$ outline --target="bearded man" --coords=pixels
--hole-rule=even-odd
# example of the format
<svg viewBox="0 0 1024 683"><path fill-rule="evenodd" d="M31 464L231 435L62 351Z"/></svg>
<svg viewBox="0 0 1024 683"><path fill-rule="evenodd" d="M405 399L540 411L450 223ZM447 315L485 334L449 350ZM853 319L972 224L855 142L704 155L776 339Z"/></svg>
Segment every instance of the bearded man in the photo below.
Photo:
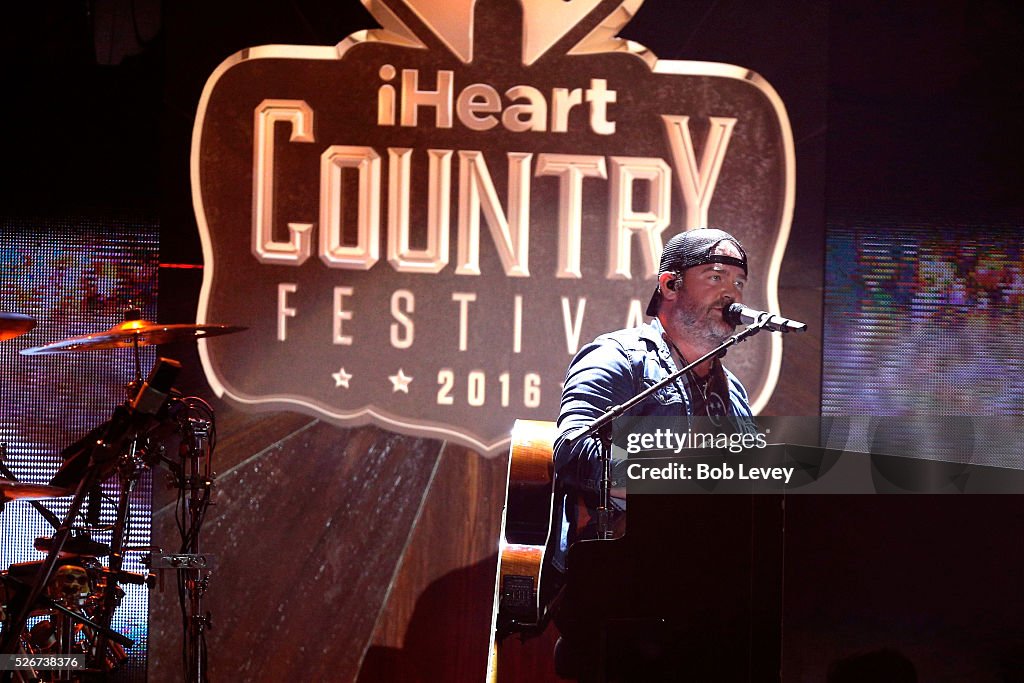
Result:
<svg viewBox="0 0 1024 683"><path fill-rule="evenodd" d="M594 643L574 640L563 626L559 595L566 577L565 563L569 547L578 540L597 538L600 526L598 513L602 482L602 444L599 437L578 438L597 418L717 347L733 334L735 326L724 319L723 313L731 304L740 302L747 279L747 256L739 240L723 230L703 228L677 234L668 241L662 253L657 285L645 313L653 319L641 326L604 334L580 350L568 367L554 445L556 522L546 558L544 588L561 635L555 653L555 670L561 677L578 678L582 661L593 654ZM741 419L752 417L747 392L738 379L716 358L707 360L626 412L629 416L733 416ZM614 536L621 535L625 514L625 491L621 488L612 488L607 522ZM640 661L620 652L632 676L597 677L601 680L645 680Z"/></svg>
<svg viewBox="0 0 1024 683"><path fill-rule="evenodd" d="M740 242L723 230L706 228L683 232L670 239L662 252L657 287L645 312L654 318L641 326L602 335L579 351L567 370L554 449L555 473L564 514L562 538L550 561L564 574L562 561L569 546L577 540L597 537L597 510L600 498L602 444L597 437L575 438L611 407L619 405L688 363L708 353L732 335L735 327L722 317L730 304L740 302L747 277L747 256ZM635 416L752 416L747 393L738 379L716 357L701 364L626 413ZM625 502L613 494L610 524L614 526L622 517Z"/></svg>

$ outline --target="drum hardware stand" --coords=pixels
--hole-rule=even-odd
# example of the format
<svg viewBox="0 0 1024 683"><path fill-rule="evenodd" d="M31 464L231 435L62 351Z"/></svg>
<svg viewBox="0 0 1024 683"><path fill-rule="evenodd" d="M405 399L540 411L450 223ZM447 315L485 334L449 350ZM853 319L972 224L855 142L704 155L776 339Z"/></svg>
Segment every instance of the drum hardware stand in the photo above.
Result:
<svg viewBox="0 0 1024 683"><path fill-rule="evenodd" d="M53 544L38 572L26 598L22 601L15 617L6 626L0 653L16 653L17 643L33 607L42 596L43 591L48 583L58 560L60 553L70 534L74 519L78 516L88 491L94 481L99 482L106 477L99 474L106 471L106 460L110 458L110 448L96 448L95 451L106 451L102 454L95 453L87 475L79 485L66 515L55 534Z"/></svg>
<svg viewBox="0 0 1024 683"><path fill-rule="evenodd" d="M64 496L77 487L70 507L63 523L42 506L36 507L57 530L49 542L49 555L39 568L28 598L18 608L18 618L5 624L0 644L0 653L12 653L15 645L20 647L27 616L37 603L46 603L43 594L72 530L72 521L80 515L86 496L117 470L122 491L113 532L110 567L106 572L106 592L97 611L108 623L120 599L117 581L152 584L150 580L121 570L129 498L139 479L139 464L151 468L164 461L168 463L187 509L190 529L179 520L183 535L181 554L165 556L159 548L148 548L162 556L158 559L148 558L152 567L177 569L183 612L186 587L192 616L188 618L186 667L189 681L207 681L205 631L210 628L210 613L202 614L202 598L208 588L210 576L202 572L213 567L213 557L199 553L199 534L212 489L211 457L216 442L212 407L199 398L175 398L187 421L175 425L176 419L164 417L179 363L161 357L146 382L142 382L140 347L242 332L246 327L214 324L161 324L141 319L141 309L131 301L122 323L100 333L77 336L19 352L23 355L52 354L96 350L132 348L135 379L125 387L129 400L117 409L109 422L96 428L64 452L65 462L57 476L63 476L63 486L57 486L56 476L48 487L15 489L5 484L3 500L13 492L23 499L31 495ZM181 452L181 466L164 456L165 448L151 431L162 425L175 426L188 438ZM26 316L0 313L0 342L30 331L36 323ZM131 648L133 642L95 622L86 623L105 639ZM198 458L207 456L205 475L200 475ZM107 652L100 650L92 654L99 657L102 671ZM14 672L0 672L0 681L10 680ZM84 615L74 615L80 621L86 621ZM184 461L191 458L187 469Z"/></svg>
<svg viewBox="0 0 1024 683"><path fill-rule="evenodd" d="M185 683L208 683L206 632L212 629L211 613L203 609L203 599L209 587L211 571L215 566L215 555L201 553L200 536L206 511L210 505L215 476L212 470L212 454L215 443L215 430L212 408L204 401L195 397L181 399L187 408L178 419L183 437L179 451L181 458L180 465L165 457L170 468L169 487L179 489L179 496L184 505L184 520L178 522L182 537L180 552L151 554L148 565L151 569L176 571L184 625L184 640L182 652ZM200 461L204 457L206 465L200 471Z"/></svg>
<svg viewBox="0 0 1024 683"><path fill-rule="evenodd" d="M4 636L0 648L1 653L17 653L20 648L20 639L33 607L42 601L46 606L57 608L64 614L95 628L101 643L105 644L108 639L131 647L135 642L109 629L109 619L89 620L82 615L65 609L49 600L42 594L50 579L60 554L71 532L74 520L80 512L88 492L94 483L102 482L108 474L109 462L118 453L108 445L100 443L93 451L88 472L80 483L65 517L54 535L54 541L26 596L21 600L15 617L5 624ZM108 580L107 593L113 593L117 582ZM98 656L103 657L106 651L98 650ZM119 548L111 552L120 552Z"/></svg>
<svg viewBox="0 0 1024 683"><path fill-rule="evenodd" d="M118 471L120 483L120 492L111 539L108 565L102 601L97 620L105 627L98 636L93 654L102 665L106 656L108 637L105 633L109 632L114 613L123 596L119 589L118 583L122 575L125 530L128 518L130 498L137 485L142 473L137 456L138 439L133 439L126 453L121 456Z"/></svg>
<svg viewBox="0 0 1024 683"><path fill-rule="evenodd" d="M58 613L63 625L59 630L62 635L61 654L72 654L73 635L71 635L71 625L77 622L99 634L103 633L112 641L124 648L130 648L135 644L131 639L115 631L106 628L83 613L73 611L46 595L39 595L36 605ZM40 680L38 673L32 670L2 672L0 680L8 680L12 677L21 683L30 683ZM4 579L8 586L21 593L31 590L32 585L6 575ZM16 654L28 657L41 655L26 652L19 637ZM70 671L68 672L54 672L59 676L65 673L69 675L77 675L81 672Z"/></svg>
<svg viewBox="0 0 1024 683"><path fill-rule="evenodd" d="M71 653L74 639L73 625L77 623L87 627L97 634L105 634L108 638L122 647L130 647L134 644L132 640L116 632L107 629L83 613L71 610L46 595L39 595L33 604L55 612L60 624L56 630L61 636L60 653ZM18 596L10 605L17 609L27 595L31 593L33 586L14 577L5 575L1 578L9 588L17 592ZM0 679L15 679L20 683L28 683L39 680L38 672L31 670L4 672ZM35 500L27 500L56 530L61 528L61 520L49 509ZM15 475L4 463L0 462L0 474L12 481L18 481ZM9 618L4 627L4 633L13 632L15 636L20 636L19 631L8 631L14 627L14 620ZM24 647L19 637L17 641L17 655L32 656ZM56 672L57 680L63 680L65 675L71 676L73 672ZM0 461L6 456L6 444L0 444Z"/></svg>
<svg viewBox="0 0 1024 683"><path fill-rule="evenodd" d="M84 475L79 483L66 515L53 537L53 542L28 594L18 607L17 616L6 624L0 647L0 653L16 653L30 613L39 600L53 573L61 552L71 533L74 521L80 513L88 493L117 470L121 483L121 493L112 538L109 569L99 616L95 622L97 641L90 655L93 672L109 670L106 660L108 639L131 648L135 643L108 628L114 611L119 601L117 581L121 575L123 544L129 498L140 476L137 458L139 444L145 429L155 421L157 414L165 405L180 364L175 361L161 358L157 362L147 381L139 390L134 399L118 407L103 431L100 439L89 447L89 461ZM80 622L82 616L69 611Z"/></svg>

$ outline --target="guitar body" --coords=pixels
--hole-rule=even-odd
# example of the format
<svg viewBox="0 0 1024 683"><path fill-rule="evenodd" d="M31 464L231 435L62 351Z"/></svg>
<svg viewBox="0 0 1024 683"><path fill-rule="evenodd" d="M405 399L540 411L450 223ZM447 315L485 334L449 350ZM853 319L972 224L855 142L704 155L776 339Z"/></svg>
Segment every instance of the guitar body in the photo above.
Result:
<svg viewBox="0 0 1024 683"><path fill-rule="evenodd" d="M499 553L491 627L491 644L488 663L487 681L497 682L497 657L500 641L511 633L537 633L543 630L546 620L547 605L542 603L541 579L546 547L551 534L553 522L553 442L557 432L555 423L546 421L517 420L512 430L505 507L502 515L499 544Z"/></svg>

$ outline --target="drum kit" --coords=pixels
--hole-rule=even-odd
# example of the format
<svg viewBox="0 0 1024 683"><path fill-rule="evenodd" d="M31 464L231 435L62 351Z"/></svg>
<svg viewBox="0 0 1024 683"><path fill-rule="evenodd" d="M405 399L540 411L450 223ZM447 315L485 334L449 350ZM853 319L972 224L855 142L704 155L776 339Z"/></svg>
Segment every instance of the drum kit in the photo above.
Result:
<svg viewBox="0 0 1024 683"><path fill-rule="evenodd" d="M161 357L143 382L139 348L234 333L246 328L224 325L159 324L143 320L137 309L131 309L121 323L108 330L22 350L24 356L132 348L135 376L125 389L128 397L111 418L62 451L63 463L48 484L21 483L4 463L4 444L0 444L0 512L8 502L27 501L53 526L53 536L35 538L34 549L46 553L46 559L13 564L0 574L0 657L11 655L27 662L45 662L47 657L79 656L85 668L45 670L21 669L0 672L0 681L102 681L128 659L126 651L134 642L111 628L111 620L125 593L120 586L126 583L154 586L156 570L175 570L185 623L185 680L199 683L207 679L205 633L210 626L210 614L202 606L214 557L200 553L199 536L213 488L212 453L215 442L214 410L199 397L183 397L172 387L181 364ZM141 549L125 547L130 497L145 469L165 465L179 493L181 545L177 553L165 553L158 548L145 548L147 576L123 570L123 554ZM27 315L0 312L0 343L23 335L35 328L35 321ZM113 525L99 526L102 484L116 476L119 491ZM39 501L70 496L68 512L62 520ZM110 531L110 544L92 540L90 532Z"/></svg>

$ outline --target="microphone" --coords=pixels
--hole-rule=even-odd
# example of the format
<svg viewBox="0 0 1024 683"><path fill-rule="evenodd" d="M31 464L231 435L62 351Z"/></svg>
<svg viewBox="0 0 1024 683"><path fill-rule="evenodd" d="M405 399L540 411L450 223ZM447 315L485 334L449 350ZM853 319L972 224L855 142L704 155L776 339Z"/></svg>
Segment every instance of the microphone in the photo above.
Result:
<svg viewBox="0 0 1024 683"><path fill-rule="evenodd" d="M764 327L772 331L785 332L803 332L807 330L807 325L801 322L788 319L771 313L748 308L739 303L734 303L723 310L723 319L731 325L748 325L756 323L760 324L767 318Z"/></svg>

